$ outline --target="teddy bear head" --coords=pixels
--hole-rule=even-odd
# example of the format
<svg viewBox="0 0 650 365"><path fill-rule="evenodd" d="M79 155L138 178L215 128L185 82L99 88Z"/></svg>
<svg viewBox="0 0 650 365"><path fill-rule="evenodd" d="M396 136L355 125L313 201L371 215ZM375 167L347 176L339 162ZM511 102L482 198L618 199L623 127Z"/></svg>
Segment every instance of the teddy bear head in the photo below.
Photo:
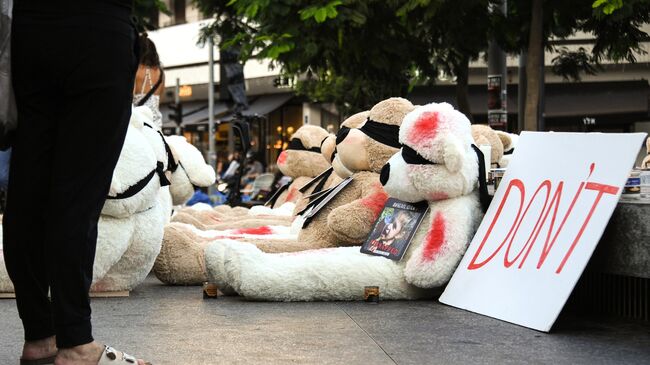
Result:
<svg viewBox="0 0 650 365"><path fill-rule="evenodd" d="M502 140L496 132L496 131L487 125L475 124L471 126L471 132L475 142L476 146L487 145L491 146L491 156L489 156L491 165L497 165L503 156L504 152L504 146ZM485 156L486 160L489 157Z"/></svg>
<svg viewBox="0 0 650 365"><path fill-rule="evenodd" d="M170 191L174 205L182 204L191 198L194 193L195 187L208 187L216 182L216 175L214 169L206 163L200 151L181 136L167 136L165 139L168 145L173 160L170 160L170 171L172 171L170 181Z"/></svg>
<svg viewBox="0 0 650 365"><path fill-rule="evenodd" d="M368 117L361 127L347 130L337 136L337 155L344 166L352 172L369 171L379 173L386 162L400 147L399 138L399 127L405 116L415 108L408 100L401 98L389 98L374 105L368 113Z"/></svg>
<svg viewBox="0 0 650 365"><path fill-rule="evenodd" d="M310 125L302 125L293 135L286 150L282 151L277 160L277 165L280 171L285 175L295 178L304 176L313 178L331 166L321 153L321 144L329 135L327 131L321 127Z"/></svg>
<svg viewBox="0 0 650 365"><path fill-rule="evenodd" d="M478 157L472 146L473 142L469 120L465 116L447 103L432 103L423 106L419 106L405 117L399 132L399 139L403 146L401 150L392 157L382 170L380 180L389 195L398 199L410 202L443 200L469 194L477 187L478 175Z"/></svg>
<svg viewBox="0 0 650 365"><path fill-rule="evenodd" d="M326 160L331 163L335 173L342 178L346 178L354 174L342 164L337 154L336 145L337 136L346 133L351 128L356 128L362 125L368 119L368 111L364 111L355 114L343 121L337 134L338 135L331 134L324 140L321 147L321 151Z"/></svg>

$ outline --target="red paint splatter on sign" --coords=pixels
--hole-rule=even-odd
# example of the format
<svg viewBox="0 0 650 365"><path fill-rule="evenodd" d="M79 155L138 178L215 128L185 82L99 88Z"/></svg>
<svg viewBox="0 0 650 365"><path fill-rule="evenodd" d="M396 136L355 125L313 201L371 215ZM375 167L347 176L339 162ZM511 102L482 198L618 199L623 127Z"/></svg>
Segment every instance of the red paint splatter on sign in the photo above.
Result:
<svg viewBox="0 0 650 365"><path fill-rule="evenodd" d="M410 132L408 137L408 141L415 144L419 144L424 140L429 140L434 138L437 132L439 123L439 112L424 112L419 116Z"/></svg>
<svg viewBox="0 0 650 365"><path fill-rule="evenodd" d="M384 190L380 185L374 186L374 191L369 195L365 197L361 200L361 204L372 211L373 216L373 220L377 218L383 209L388 197L387 193Z"/></svg>
<svg viewBox="0 0 650 365"><path fill-rule="evenodd" d="M433 219L431 227L425 241L424 249L423 254L423 258L425 261L429 261L433 260L441 248L445 241L445 229L446 223L445 219L441 213L437 213L434 219Z"/></svg>

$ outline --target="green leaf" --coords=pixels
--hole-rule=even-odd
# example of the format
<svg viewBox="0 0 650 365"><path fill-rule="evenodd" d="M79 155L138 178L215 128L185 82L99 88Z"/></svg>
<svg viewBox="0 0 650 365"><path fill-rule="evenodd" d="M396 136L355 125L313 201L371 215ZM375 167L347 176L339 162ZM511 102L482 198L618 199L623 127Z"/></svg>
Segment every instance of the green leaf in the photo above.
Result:
<svg viewBox="0 0 650 365"><path fill-rule="evenodd" d="M319 8L315 13L314 17L317 23L323 23L327 18L327 9L325 8Z"/></svg>

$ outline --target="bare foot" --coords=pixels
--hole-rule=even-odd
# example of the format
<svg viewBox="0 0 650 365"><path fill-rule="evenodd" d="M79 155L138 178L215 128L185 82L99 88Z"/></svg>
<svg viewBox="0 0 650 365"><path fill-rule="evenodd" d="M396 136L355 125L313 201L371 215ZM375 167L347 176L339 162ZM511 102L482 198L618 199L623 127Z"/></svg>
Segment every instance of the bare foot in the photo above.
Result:
<svg viewBox="0 0 650 365"><path fill-rule="evenodd" d="M23 347L23 350L21 358L27 360L33 360L51 357L57 355L57 350L55 338L54 336L39 340L26 342Z"/></svg>
<svg viewBox="0 0 650 365"><path fill-rule="evenodd" d="M91 343L82 345L66 349L60 349L55 360L55 365L97 365L104 351L104 346L95 341ZM143 360L138 359L138 365L146 365Z"/></svg>

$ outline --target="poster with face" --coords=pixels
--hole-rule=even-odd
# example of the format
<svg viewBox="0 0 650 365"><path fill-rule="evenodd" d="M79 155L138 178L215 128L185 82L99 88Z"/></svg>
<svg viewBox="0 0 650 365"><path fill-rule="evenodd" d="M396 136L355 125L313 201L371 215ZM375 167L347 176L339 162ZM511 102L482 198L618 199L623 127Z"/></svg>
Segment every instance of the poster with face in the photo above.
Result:
<svg viewBox="0 0 650 365"><path fill-rule="evenodd" d="M428 208L426 202L415 204L405 202L392 198L387 201L387 202L377 221L376 221L373 229L361 249L361 253L376 255L399 261L403 256Z"/></svg>

